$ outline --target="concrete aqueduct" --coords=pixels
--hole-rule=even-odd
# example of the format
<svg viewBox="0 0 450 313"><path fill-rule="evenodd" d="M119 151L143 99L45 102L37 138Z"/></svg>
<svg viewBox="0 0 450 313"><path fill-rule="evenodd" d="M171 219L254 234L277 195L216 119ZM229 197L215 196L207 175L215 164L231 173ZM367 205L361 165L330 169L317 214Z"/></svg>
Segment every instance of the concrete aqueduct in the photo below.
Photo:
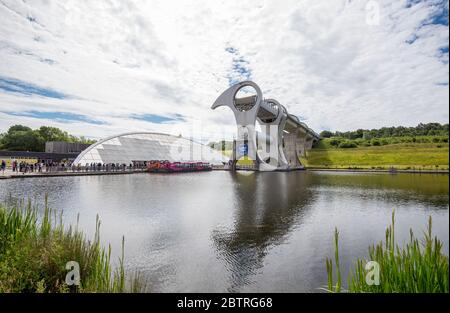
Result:
<svg viewBox="0 0 450 313"><path fill-rule="evenodd" d="M287 170L303 168L299 157L304 156L307 150L311 149L314 142L319 140L320 136L311 129L296 116L287 112L286 108L274 99L264 99L261 90L257 84L251 81L244 81L232 86L222 93L212 105L212 109L222 106L227 106L233 111L237 126L237 136L233 146L232 167L236 168L237 161L244 157L253 160L252 169L261 171L282 170ZM241 89L253 87L257 94L238 98L236 96ZM262 132L255 131L256 121L261 125Z"/></svg>

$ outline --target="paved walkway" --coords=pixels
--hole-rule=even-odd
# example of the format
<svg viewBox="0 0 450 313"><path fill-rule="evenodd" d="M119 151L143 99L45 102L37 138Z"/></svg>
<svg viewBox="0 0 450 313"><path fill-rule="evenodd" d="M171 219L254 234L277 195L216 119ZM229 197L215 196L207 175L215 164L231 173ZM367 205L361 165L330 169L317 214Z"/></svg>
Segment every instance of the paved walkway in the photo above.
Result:
<svg viewBox="0 0 450 313"><path fill-rule="evenodd" d="M26 173L14 172L10 169L6 169L4 173L0 171L0 179L23 178L46 177L72 176L78 176L101 175L116 175L125 174L142 173L147 171L141 169L124 170L110 171L82 171L78 172L66 171L40 172L42 173L36 172L30 172Z"/></svg>

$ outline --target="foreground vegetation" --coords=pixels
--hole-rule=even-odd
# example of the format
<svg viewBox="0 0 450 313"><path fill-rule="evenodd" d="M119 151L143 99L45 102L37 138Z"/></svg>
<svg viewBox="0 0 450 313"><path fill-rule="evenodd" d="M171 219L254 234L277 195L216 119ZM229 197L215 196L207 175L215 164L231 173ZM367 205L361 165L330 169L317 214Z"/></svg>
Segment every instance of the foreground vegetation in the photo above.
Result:
<svg viewBox="0 0 450 313"><path fill-rule="evenodd" d="M64 227L61 215L57 216L48 206L45 199L44 213L42 218L38 218L38 208L29 201L26 205L23 201L0 205L0 292L124 292L128 291L135 292L144 291L145 285L137 273L130 278L126 276L124 268L124 241L122 241L122 255L119 260L119 266L114 270L110 262L111 246L106 250L101 247L99 234L100 222L97 217L95 237L92 241L88 240L84 234L76 227ZM80 284L69 286L64 281L69 270L65 268L68 261L75 261L79 263L80 271Z"/></svg>
<svg viewBox="0 0 450 313"><path fill-rule="evenodd" d="M432 220L430 216L427 229L424 233L424 238L420 241L414 237L412 230L410 230L410 242L402 248L395 244L395 217L393 212L391 226L387 227L385 243L381 242L376 245L369 247L369 260L358 259L353 270L349 274L347 291L343 289L339 260L339 232L335 230L335 266L337 281L334 283L333 270L333 261L327 258L326 263L328 278L327 290L333 292L339 292L343 291L354 292L403 293L449 293L449 258L442 251L443 244L437 237L432 237ZM376 261L379 265L379 282L369 285L366 281L367 272L365 268L368 261Z"/></svg>

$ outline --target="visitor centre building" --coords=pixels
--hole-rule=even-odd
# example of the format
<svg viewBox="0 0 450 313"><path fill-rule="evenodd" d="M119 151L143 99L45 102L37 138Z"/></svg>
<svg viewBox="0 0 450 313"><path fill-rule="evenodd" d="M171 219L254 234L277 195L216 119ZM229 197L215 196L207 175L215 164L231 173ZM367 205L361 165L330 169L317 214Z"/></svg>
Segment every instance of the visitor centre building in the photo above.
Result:
<svg viewBox="0 0 450 313"><path fill-rule="evenodd" d="M133 132L112 136L94 143L85 150L80 153L73 163L75 165L84 165L94 163L111 164L109 163L129 164L149 161L154 160L167 160L173 162L207 162L213 165L222 165L230 160L229 158L223 155L220 151L214 150L210 147L182 137L159 133L149 132Z"/></svg>

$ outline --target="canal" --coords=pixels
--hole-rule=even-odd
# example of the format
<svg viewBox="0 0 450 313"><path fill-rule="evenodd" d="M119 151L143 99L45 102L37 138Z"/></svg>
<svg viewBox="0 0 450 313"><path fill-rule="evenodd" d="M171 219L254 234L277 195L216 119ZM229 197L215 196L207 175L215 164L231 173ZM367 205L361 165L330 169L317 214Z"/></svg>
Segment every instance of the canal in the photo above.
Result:
<svg viewBox="0 0 450 313"><path fill-rule="evenodd" d="M368 246L385 238L385 228L389 225L392 211L396 211L396 238L399 245L408 239L410 227L419 237L425 229L428 215L433 217L433 231L444 243L444 252L449 255L449 175L313 172L308 171L263 173L212 171L214 172L175 174L142 174L102 176L56 177L0 180L0 198L3 202L10 196L17 199L32 198L41 203L47 192L51 208L63 211L66 223L75 224L80 213L79 226L91 236L95 229L95 216L100 215L102 242L111 243L115 260L120 253L121 237L125 236L125 261L127 269L140 271L148 280L151 292L318 292L327 282L325 258L334 256L333 233L336 226L340 233L341 266L344 278L356 257L366 257Z"/></svg>

